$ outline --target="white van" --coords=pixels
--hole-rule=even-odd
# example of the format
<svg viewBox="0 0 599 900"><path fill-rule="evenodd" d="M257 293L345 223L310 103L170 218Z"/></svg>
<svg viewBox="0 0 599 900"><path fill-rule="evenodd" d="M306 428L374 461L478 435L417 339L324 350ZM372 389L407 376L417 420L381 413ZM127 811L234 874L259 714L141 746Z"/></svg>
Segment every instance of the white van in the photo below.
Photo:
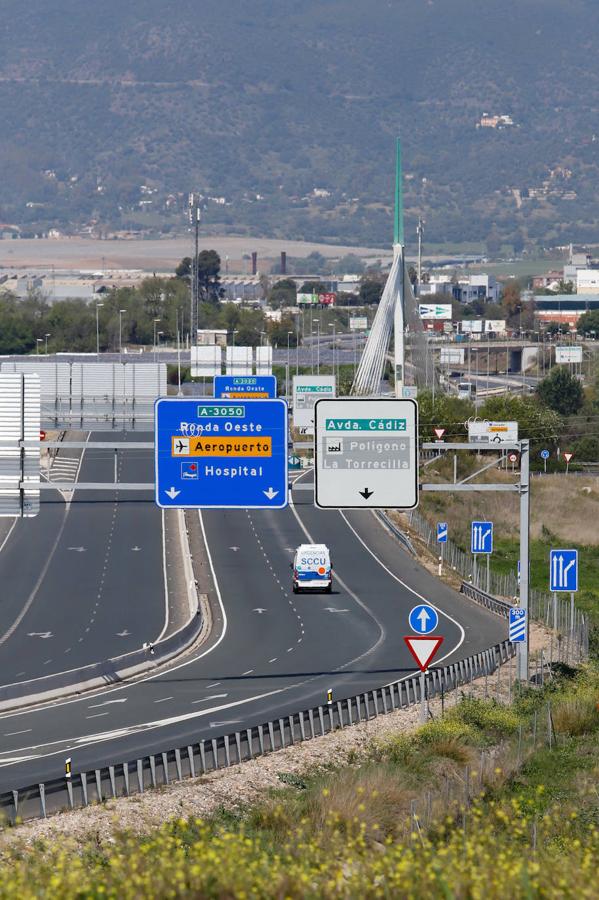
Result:
<svg viewBox="0 0 599 900"><path fill-rule="evenodd" d="M332 567L329 550L325 544L302 544L296 549L292 565L293 573L293 592L298 593L305 590L326 592L331 594L332 588Z"/></svg>

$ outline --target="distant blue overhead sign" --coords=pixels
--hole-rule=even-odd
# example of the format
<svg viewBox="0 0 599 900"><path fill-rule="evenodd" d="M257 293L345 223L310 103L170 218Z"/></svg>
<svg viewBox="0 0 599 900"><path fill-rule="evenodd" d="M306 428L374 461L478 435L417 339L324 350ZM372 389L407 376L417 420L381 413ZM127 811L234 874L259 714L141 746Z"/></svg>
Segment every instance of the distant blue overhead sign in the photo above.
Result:
<svg viewBox="0 0 599 900"><path fill-rule="evenodd" d="M244 376L216 375L214 379L214 397L221 399L263 399L276 398L277 392L276 376L272 375L256 376Z"/></svg>
<svg viewBox="0 0 599 900"><path fill-rule="evenodd" d="M284 508L288 501L288 429L287 406L283 400L273 399L243 402L235 401L162 398L155 403L155 499L158 506L165 508Z"/></svg>
<svg viewBox="0 0 599 900"><path fill-rule="evenodd" d="M570 592L574 592L578 590L578 551L574 549L557 549L550 551L550 591L555 592L563 591Z"/></svg>
<svg viewBox="0 0 599 900"><path fill-rule="evenodd" d="M475 553L490 554L493 552L493 522L473 521L471 524L471 551L474 555Z"/></svg>
<svg viewBox="0 0 599 900"><path fill-rule="evenodd" d="M438 614L434 607L427 604L420 604L411 610L409 616L409 623L411 630L418 634L425 635L432 633L436 628L438 624Z"/></svg>

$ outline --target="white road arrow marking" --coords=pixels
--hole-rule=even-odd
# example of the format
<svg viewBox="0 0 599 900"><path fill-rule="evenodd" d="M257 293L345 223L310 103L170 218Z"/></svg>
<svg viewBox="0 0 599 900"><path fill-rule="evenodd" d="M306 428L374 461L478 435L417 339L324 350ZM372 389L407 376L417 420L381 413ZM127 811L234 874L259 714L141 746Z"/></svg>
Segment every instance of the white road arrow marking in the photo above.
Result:
<svg viewBox="0 0 599 900"><path fill-rule="evenodd" d="M176 490L175 489L173 485L169 490L165 491L165 492L170 499L174 500L181 492Z"/></svg>
<svg viewBox="0 0 599 900"><path fill-rule="evenodd" d="M422 609L417 618L420 622L420 627L422 632L425 633L427 630L427 623L430 618L429 614L427 613L425 609Z"/></svg>
<svg viewBox="0 0 599 900"><path fill-rule="evenodd" d="M130 635L130 632L126 629L125 629L121 632L117 633L117 636L121 637L125 637Z"/></svg>
<svg viewBox="0 0 599 900"><path fill-rule="evenodd" d="M82 546L78 547L69 547L68 550L80 553L86 551L86 548Z"/></svg>
<svg viewBox="0 0 599 900"><path fill-rule="evenodd" d="M350 611L347 609L340 609L328 607L323 610L332 613L346 613Z"/></svg>
<svg viewBox="0 0 599 900"><path fill-rule="evenodd" d="M131 548L131 549L133 552L137 552L141 551L142 548L138 547L140 546L136 546Z"/></svg>
<svg viewBox="0 0 599 900"><path fill-rule="evenodd" d="M100 708L109 705L117 704L121 704L127 702L127 698L122 698L120 699L110 700L97 704L88 706L88 709Z"/></svg>
<svg viewBox="0 0 599 900"><path fill-rule="evenodd" d="M240 548L236 546L232 546L228 548L234 552L238 552Z"/></svg>
<svg viewBox="0 0 599 900"><path fill-rule="evenodd" d="M268 610L264 608L256 608L252 611L259 613L257 614L262 614L266 612Z"/></svg>
<svg viewBox="0 0 599 900"><path fill-rule="evenodd" d="M37 632L28 633L28 636L33 637L38 637L42 639L47 639L51 638L54 634L50 631L46 631L48 632L37 633Z"/></svg>
<svg viewBox="0 0 599 900"><path fill-rule="evenodd" d="M209 724L210 728L220 727L237 724L242 720L236 719L235 720L217 721L211 721Z"/></svg>
<svg viewBox="0 0 599 900"><path fill-rule="evenodd" d="M274 490L271 486L267 491L263 491L263 494L270 500L274 499L278 494L279 492Z"/></svg>

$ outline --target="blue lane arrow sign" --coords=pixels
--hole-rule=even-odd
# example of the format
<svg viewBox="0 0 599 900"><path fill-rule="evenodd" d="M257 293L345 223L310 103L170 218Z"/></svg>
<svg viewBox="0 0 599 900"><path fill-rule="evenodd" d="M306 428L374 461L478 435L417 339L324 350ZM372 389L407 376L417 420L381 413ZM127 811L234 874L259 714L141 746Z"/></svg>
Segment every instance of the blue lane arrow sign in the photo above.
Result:
<svg viewBox="0 0 599 900"><path fill-rule="evenodd" d="M157 505L163 508L284 508L288 502L288 415L285 401L276 399L237 401L161 398L155 402L155 498Z"/></svg>
<svg viewBox="0 0 599 900"><path fill-rule="evenodd" d="M574 549L558 549L550 551L550 585L549 589L553 592L576 592L578 589L578 551Z"/></svg>
<svg viewBox="0 0 599 900"><path fill-rule="evenodd" d="M526 612L523 608L514 607L509 610L509 642L525 642L526 638L527 620Z"/></svg>
<svg viewBox="0 0 599 900"><path fill-rule="evenodd" d="M447 523L437 523L437 543L446 543L448 539L448 527Z"/></svg>
<svg viewBox="0 0 599 900"><path fill-rule="evenodd" d="M493 522L473 521L471 524L471 553L491 554L493 551Z"/></svg>
<svg viewBox="0 0 599 900"><path fill-rule="evenodd" d="M427 604L420 604L411 610L409 616L409 624L411 629L416 633L422 635L427 635L431 633L436 629L439 620L437 611L431 606Z"/></svg>

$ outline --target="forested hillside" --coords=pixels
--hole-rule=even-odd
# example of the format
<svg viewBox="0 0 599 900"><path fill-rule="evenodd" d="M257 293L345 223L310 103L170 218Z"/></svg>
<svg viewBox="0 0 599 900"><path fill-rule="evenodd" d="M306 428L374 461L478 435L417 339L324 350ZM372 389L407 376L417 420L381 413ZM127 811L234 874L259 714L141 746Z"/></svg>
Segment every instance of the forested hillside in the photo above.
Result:
<svg viewBox="0 0 599 900"><path fill-rule="evenodd" d="M517 245L596 240L599 217L598 166L599 7L594 0L230 0L103 0L102 4L86 0L1 0L0 51L0 220L33 230L95 220L107 228L141 226L181 228L184 193L193 188L206 195L206 226L218 231L251 231L277 236L377 243L389 240L395 134L403 136L409 236L419 212L426 218L429 241L486 241L491 248L508 239ZM477 127L484 113L510 116L514 124L501 128Z"/></svg>

